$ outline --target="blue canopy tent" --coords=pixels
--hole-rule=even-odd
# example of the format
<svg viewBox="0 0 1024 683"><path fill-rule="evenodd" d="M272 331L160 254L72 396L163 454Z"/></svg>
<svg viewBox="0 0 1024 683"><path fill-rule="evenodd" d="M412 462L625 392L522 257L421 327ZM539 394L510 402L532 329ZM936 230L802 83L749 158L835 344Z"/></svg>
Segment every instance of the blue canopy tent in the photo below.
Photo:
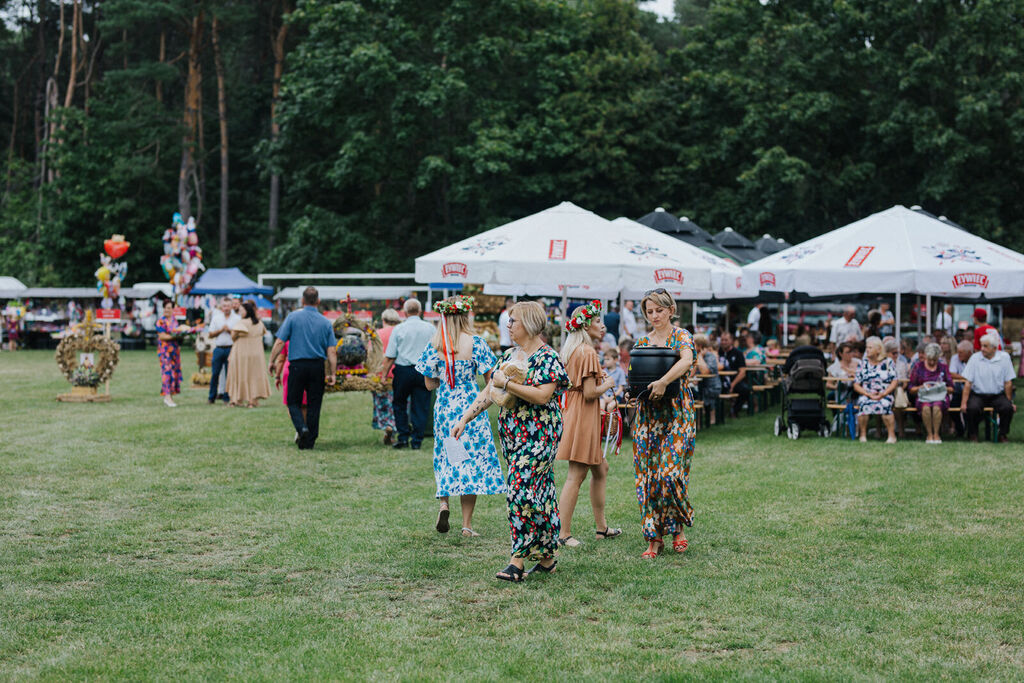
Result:
<svg viewBox="0 0 1024 683"><path fill-rule="evenodd" d="M275 303L261 295L245 295L242 300L253 300L257 308L262 309L275 309Z"/></svg>
<svg viewBox="0 0 1024 683"><path fill-rule="evenodd" d="M207 270L199 279L189 293L193 295L244 294L259 294L271 297L274 293L273 287L261 286L244 275L236 266L235 268L212 268Z"/></svg>

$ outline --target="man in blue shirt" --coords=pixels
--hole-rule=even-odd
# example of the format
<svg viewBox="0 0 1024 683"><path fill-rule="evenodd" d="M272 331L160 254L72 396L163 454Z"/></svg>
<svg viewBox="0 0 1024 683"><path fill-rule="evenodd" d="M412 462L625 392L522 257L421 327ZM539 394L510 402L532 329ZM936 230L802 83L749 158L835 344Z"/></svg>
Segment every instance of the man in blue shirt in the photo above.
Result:
<svg viewBox="0 0 1024 683"><path fill-rule="evenodd" d="M392 331L387 348L381 378L386 377L394 365L393 388L393 408L398 438L393 447L399 449L409 446L413 449L420 449L426 424L430 393L426 388L423 375L416 371L414 366L435 333L435 326L419 318L422 309L419 301L413 298L406 301L403 308L407 318ZM409 402L411 415L407 414L406 402Z"/></svg>
<svg viewBox="0 0 1024 683"><path fill-rule="evenodd" d="M279 330L271 354L269 368L273 374L276 360L285 342L289 342L288 360L289 372L286 401L291 418L296 430L296 443L300 449L312 449L318 436L319 418L325 385L335 385L337 360L334 334L331 324L318 310L319 298L318 289L307 286L302 295L303 308L289 314ZM306 417L302 413L302 400L305 393L307 404ZM329 366L325 373L325 358Z"/></svg>

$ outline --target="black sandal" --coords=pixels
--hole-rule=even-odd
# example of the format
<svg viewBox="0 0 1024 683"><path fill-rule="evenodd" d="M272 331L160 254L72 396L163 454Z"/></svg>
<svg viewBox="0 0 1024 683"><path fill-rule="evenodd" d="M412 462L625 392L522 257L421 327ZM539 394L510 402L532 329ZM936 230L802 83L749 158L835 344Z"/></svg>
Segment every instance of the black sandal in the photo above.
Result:
<svg viewBox="0 0 1024 683"><path fill-rule="evenodd" d="M527 576L536 572L540 572L550 574L554 572L557 565L557 560L555 560L550 566L546 567L539 563L537 564L527 572Z"/></svg>
<svg viewBox="0 0 1024 683"><path fill-rule="evenodd" d="M595 531L596 535L599 539L607 539L616 537L622 533L622 529L609 527L602 531Z"/></svg>
<svg viewBox="0 0 1024 683"><path fill-rule="evenodd" d="M440 533L446 533L450 530L449 519L450 510L447 507L440 509L436 525L436 530Z"/></svg>
<svg viewBox="0 0 1024 683"><path fill-rule="evenodd" d="M496 578L500 580L516 583L525 581L524 570L510 563L504 570L496 574Z"/></svg>

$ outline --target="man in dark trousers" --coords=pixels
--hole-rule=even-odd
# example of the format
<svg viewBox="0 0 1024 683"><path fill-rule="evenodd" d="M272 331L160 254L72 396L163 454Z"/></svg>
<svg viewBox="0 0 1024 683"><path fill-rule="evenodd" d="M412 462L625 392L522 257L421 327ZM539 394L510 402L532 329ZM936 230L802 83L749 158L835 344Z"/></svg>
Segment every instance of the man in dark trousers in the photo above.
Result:
<svg viewBox="0 0 1024 683"><path fill-rule="evenodd" d="M334 334L331 324L318 310L319 298L318 289L307 286L302 295L303 308L290 313L277 333L277 338L271 352L269 370L274 373L275 362L285 343L289 342L288 358L289 372L286 401L291 418L296 430L296 443L299 449L312 449L319 434L319 419L325 384L335 385L337 360ZM302 401L304 392L307 400L307 413L304 420L302 413ZM325 358L329 365L325 375Z"/></svg>
<svg viewBox="0 0 1024 683"><path fill-rule="evenodd" d="M415 450L420 448L428 417L430 393L426 388L423 375L416 371L414 366L436 331L434 325L421 319L421 303L416 299L408 299L402 307L407 319L394 328L387 347L381 377L386 377L393 366L393 408L398 438L392 447L399 449L410 447ZM407 414L407 401L411 407Z"/></svg>

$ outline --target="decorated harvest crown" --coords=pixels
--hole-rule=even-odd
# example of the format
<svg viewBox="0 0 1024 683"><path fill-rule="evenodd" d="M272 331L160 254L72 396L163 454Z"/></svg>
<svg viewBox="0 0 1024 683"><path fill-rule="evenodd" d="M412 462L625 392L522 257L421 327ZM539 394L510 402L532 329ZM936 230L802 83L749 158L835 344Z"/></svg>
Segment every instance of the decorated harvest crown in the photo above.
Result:
<svg viewBox="0 0 1024 683"><path fill-rule="evenodd" d="M565 324L565 328L567 332L571 332L582 329L588 326L591 321L600 315L602 307L600 300L593 300L587 304L578 307L570 318Z"/></svg>
<svg viewBox="0 0 1024 683"><path fill-rule="evenodd" d="M475 302L474 298L470 296L457 295L449 299L436 302L433 306L434 311L443 315L462 315L471 312Z"/></svg>

